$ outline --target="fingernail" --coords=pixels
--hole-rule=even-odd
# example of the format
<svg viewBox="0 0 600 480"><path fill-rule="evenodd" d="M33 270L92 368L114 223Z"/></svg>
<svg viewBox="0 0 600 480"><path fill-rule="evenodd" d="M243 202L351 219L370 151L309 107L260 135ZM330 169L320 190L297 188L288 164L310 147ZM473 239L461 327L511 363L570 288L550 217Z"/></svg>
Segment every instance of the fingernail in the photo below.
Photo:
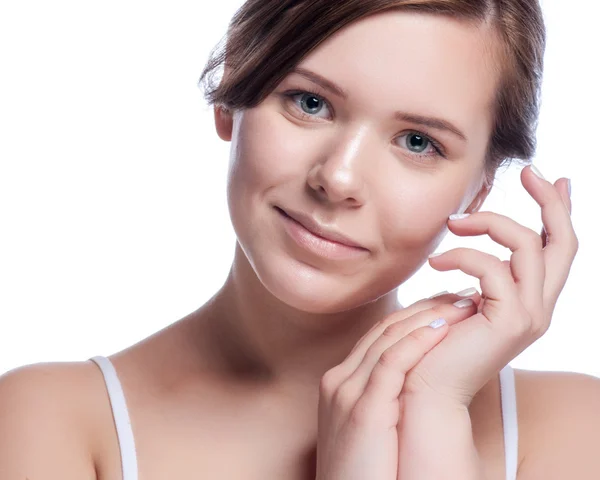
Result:
<svg viewBox="0 0 600 480"><path fill-rule="evenodd" d="M449 216L449 219L452 220L457 220L464 219L470 216L470 214L469 214L463 213L465 214L453 214Z"/></svg>
<svg viewBox="0 0 600 480"><path fill-rule="evenodd" d="M447 324L446 320L442 318L439 318L430 323L429 326L430 327L434 329L440 328L441 327Z"/></svg>
<svg viewBox="0 0 600 480"><path fill-rule="evenodd" d="M569 198L571 198L571 180L570 178L566 180L568 180L568 190Z"/></svg>
<svg viewBox="0 0 600 480"><path fill-rule="evenodd" d="M535 175L544 180L545 180L545 178L539 170L535 165L531 164L531 170Z"/></svg>
<svg viewBox="0 0 600 480"><path fill-rule="evenodd" d="M466 308L471 306L474 305L474 301L472 299L468 298L467 299L463 299L458 301L453 304L455 307L462 308Z"/></svg>
<svg viewBox="0 0 600 480"><path fill-rule="evenodd" d="M440 292L428 298L431 299L447 294L449 294L449 292L448 291L444 291Z"/></svg>
<svg viewBox="0 0 600 480"><path fill-rule="evenodd" d="M440 253L434 253L430 254L428 258L432 258L442 255L443 252L438 252Z"/></svg>
<svg viewBox="0 0 600 480"><path fill-rule="evenodd" d="M464 297L467 297L473 295L477 293L477 289L475 288L470 288L466 289L456 293L456 295Z"/></svg>

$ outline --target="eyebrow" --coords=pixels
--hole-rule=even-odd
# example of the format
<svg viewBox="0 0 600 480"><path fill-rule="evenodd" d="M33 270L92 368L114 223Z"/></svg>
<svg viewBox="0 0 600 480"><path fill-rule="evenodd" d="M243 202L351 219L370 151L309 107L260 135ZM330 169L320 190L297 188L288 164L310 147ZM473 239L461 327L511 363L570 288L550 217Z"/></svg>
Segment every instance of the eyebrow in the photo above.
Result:
<svg viewBox="0 0 600 480"><path fill-rule="evenodd" d="M401 111L394 112L394 118L400 121L404 121L428 127L437 130L450 132L457 136L464 141L468 141L466 135L449 121L439 118L425 116ZM317 84L326 90L344 99L348 99L348 93L337 84L314 72L305 68L300 67L296 67L289 72L295 73Z"/></svg>

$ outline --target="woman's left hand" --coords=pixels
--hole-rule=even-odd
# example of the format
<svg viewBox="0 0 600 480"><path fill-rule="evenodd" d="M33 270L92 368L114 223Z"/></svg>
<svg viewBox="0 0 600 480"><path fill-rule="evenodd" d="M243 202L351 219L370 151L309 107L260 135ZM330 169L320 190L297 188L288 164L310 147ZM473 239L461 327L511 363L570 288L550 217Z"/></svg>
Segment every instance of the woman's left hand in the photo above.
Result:
<svg viewBox="0 0 600 480"><path fill-rule="evenodd" d="M540 206L544 228L541 235L507 217L490 212L479 212L458 220L448 220L449 229L458 236L488 235L495 241L511 250L512 254L509 261L502 261L492 255L468 248L458 248L430 258L430 265L438 271L460 270L479 279L482 295L477 314L451 327L447 337L434 348L407 374L402 395L434 396L445 402L457 403L467 407L477 392L507 364L547 331L558 297L564 286L578 248L578 241L570 218L571 204L567 178L558 180L554 185L536 175L531 167L525 167L520 176L525 188Z"/></svg>

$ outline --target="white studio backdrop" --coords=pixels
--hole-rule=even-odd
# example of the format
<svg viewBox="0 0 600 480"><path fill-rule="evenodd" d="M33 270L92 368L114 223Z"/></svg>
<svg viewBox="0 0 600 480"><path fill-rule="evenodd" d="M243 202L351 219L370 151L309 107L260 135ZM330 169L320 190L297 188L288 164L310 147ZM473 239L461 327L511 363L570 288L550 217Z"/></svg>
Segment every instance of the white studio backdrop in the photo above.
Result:
<svg viewBox="0 0 600 480"><path fill-rule="evenodd" d="M197 1L150 2L124 0L95 3L70 0L42 1L0 2L0 353L0 374L18 366L35 362L84 360L96 354L110 355L163 328L199 307L221 286L229 270L235 240L226 205L225 186L230 143L221 142L214 129L212 109L206 106L196 83L211 49L218 43L241 0ZM596 244L598 236L598 124L600 73L598 56L600 3L590 0L571 0L567 9L561 0L544 1L548 33L545 80L536 164L549 180L570 176L573 187L573 218L581 246L548 333L511 363L517 369L578 371L600 377L600 320L595 302L600 259ZM518 165L499 175L497 185L483 208L505 214L538 231L541 226L539 208L520 185ZM435 272L426 264L399 292L405 305L442 290L456 291L479 283L461 272ZM472 246L507 258L509 253L486 237L461 239L449 234L438 252L460 245Z"/></svg>

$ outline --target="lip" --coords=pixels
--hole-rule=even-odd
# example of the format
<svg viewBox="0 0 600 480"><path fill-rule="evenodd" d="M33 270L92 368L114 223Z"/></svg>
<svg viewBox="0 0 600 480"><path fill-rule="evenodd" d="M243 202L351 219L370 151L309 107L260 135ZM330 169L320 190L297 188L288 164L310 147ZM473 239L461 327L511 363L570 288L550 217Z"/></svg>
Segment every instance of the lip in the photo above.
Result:
<svg viewBox="0 0 600 480"><path fill-rule="evenodd" d="M312 234L322 239L333 243L342 246L358 250L367 251L369 250L349 237L336 230L321 225L310 216L301 212L290 210L286 210L276 206L275 208L302 226Z"/></svg>

